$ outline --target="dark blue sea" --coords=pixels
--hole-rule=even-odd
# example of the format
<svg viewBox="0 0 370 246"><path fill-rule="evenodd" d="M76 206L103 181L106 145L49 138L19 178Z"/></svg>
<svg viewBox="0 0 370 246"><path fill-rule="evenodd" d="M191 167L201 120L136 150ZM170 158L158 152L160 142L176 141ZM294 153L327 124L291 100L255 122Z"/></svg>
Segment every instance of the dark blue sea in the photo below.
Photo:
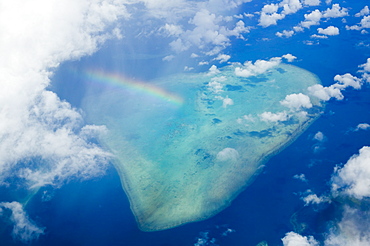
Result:
<svg viewBox="0 0 370 246"><path fill-rule="evenodd" d="M317 120L293 143L268 161L265 167L257 179L235 199L230 206L215 216L204 221L191 223L172 229L155 232L143 232L138 229L127 198L113 165L109 166L106 175L86 181L72 181L60 188L42 187L25 208L30 218L38 225L45 228L44 234L28 244L38 246L80 246L84 245L101 246L125 245L130 246L179 246L208 245L231 246L254 246L265 240L271 246L282 245L282 239L288 231L298 231L304 235L312 235L319 241L323 240L331 222L340 214L335 203L306 206L302 199L309 190L318 195L327 195L330 191L330 180L335 167L342 165L363 146L370 146L370 131L353 131L359 123L370 123L370 86L366 83L361 90L348 89L343 92L345 98L341 101L332 100L328 102L321 117ZM290 53L298 58L293 64L317 75L325 86L333 84L333 77L338 74L350 73L356 75L359 65L365 63L370 54L370 48L357 45L361 40L370 43L370 36L352 32L344 32L340 35L310 46L304 43L310 31L314 33L313 29L289 39L276 38L275 32L301 20L294 16L288 16L279 26L255 30L248 41L250 45L245 45L245 41L234 40L234 45L225 50L232 56L231 62L243 62L247 60L267 59ZM91 56L63 64L55 71L50 89L79 109L86 88L79 71L92 67L110 71L118 71L147 80L163 75L182 72L183 65L194 61L174 60L171 69L165 67L161 56L139 59L135 59L135 47L126 50L120 46L122 41L108 41L98 52ZM25 245L11 238L11 226L2 231L0 245ZM314 135L320 131L325 135L325 141L319 142L314 139ZM304 174L307 181L299 180L293 176ZM13 195L2 193L10 199ZM128 58L123 55L127 53L131 54ZM16 192L23 193L20 187ZM271 41L262 41L264 37ZM342 20L336 19L333 24ZM251 6L251 11L257 6Z"/></svg>

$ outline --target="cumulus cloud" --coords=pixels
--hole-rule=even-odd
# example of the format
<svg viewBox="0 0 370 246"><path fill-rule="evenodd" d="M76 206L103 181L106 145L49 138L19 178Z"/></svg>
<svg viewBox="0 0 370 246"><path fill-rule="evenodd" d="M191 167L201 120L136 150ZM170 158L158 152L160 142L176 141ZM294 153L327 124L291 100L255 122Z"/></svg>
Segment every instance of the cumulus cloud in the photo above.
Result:
<svg viewBox="0 0 370 246"><path fill-rule="evenodd" d="M365 6L360 12L355 14L355 17L359 17L363 16L368 15L370 14L370 10L368 6Z"/></svg>
<svg viewBox="0 0 370 246"><path fill-rule="evenodd" d="M239 158L239 154L238 151L233 148L224 148L224 149L220 151L217 155L217 160L222 161L234 161L238 159Z"/></svg>
<svg viewBox="0 0 370 246"><path fill-rule="evenodd" d="M215 58L213 59L216 60L217 60L221 63L227 62L231 57L232 56L224 54L220 54Z"/></svg>
<svg viewBox="0 0 370 246"><path fill-rule="evenodd" d="M286 246L317 246L320 244L311 236L303 236L297 233L293 232L288 232L283 239L282 237L283 245Z"/></svg>
<svg viewBox="0 0 370 246"><path fill-rule="evenodd" d="M327 101L331 99L331 98L335 98L338 100L342 100L344 97L341 92L339 88L337 88L334 86L325 87L321 85L317 84L309 87L308 90L310 94L320 99L320 100Z"/></svg>
<svg viewBox="0 0 370 246"><path fill-rule="evenodd" d="M361 30L365 28L370 28L370 15L363 17L358 25L348 26L346 26L346 29L349 30Z"/></svg>
<svg viewBox="0 0 370 246"><path fill-rule="evenodd" d="M176 57L173 55L170 55L166 56L161 60L166 61L170 61L174 59Z"/></svg>
<svg viewBox="0 0 370 246"><path fill-rule="evenodd" d="M319 25L320 23L320 21L323 16L319 9L317 9L311 12L312 13L306 14L304 16L305 20L300 23L300 26L307 28L309 28L313 25Z"/></svg>
<svg viewBox="0 0 370 246"><path fill-rule="evenodd" d="M274 13L278 11L279 5L277 4L272 4L274 3L270 4L264 5L261 11L262 11L262 13L270 14Z"/></svg>
<svg viewBox="0 0 370 246"><path fill-rule="evenodd" d="M285 15L276 13L269 14L264 12L262 12L259 19L259 25L264 26L262 27L267 27L273 25L277 25L277 21L285 18Z"/></svg>
<svg viewBox="0 0 370 246"><path fill-rule="evenodd" d="M227 96L226 97L222 99L223 103L222 107L225 108L230 105L234 105L234 101L230 98Z"/></svg>
<svg viewBox="0 0 370 246"><path fill-rule="evenodd" d="M50 83L51 70L58 66L61 62L91 54L97 50L101 44L111 37L116 36L119 31L113 24L120 18L130 17L121 1L84 0L74 1L38 0L29 2L15 0L11 2L3 2L0 11L0 36L7 37L0 40L0 66L2 89L0 93L0 110L1 114L0 133L1 142L0 147L0 182L5 182L8 177L16 175L25 179L30 186L40 186L46 184L59 185L70 178L77 177L83 179L102 174L111 155L88 140L86 129L79 111L71 107L69 103L60 100L56 94L46 89Z"/></svg>
<svg viewBox="0 0 370 246"><path fill-rule="evenodd" d="M361 88L362 80L348 73L347 73L343 75L335 75L334 80L338 82L328 87L325 87L321 85L317 84L308 88L308 90L310 94L320 99L320 100L327 101L331 99L331 98L335 98L338 100L342 100L345 96L340 92L348 87L352 87L355 89L359 89Z"/></svg>
<svg viewBox="0 0 370 246"><path fill-rule="evenodd" d="M301 9L303 8L302 3L298 0L284 0L277 4L267 4L261 9L259 21L259 25L265 27L271 26L272 25L276 25L278 20L284 19L287 15L295 13ZM278 13L279 11L280 9L280 13Z"/></svg>
<svg viewBox="0 0 370 246"><path fill-rule="evenodd" d="M28 217L21 204L17 202L13 201L14 202L4 202L0 203L0 208L7 209L11 210L10 221L14 224L13 228L12 235L15 239L19 240L25 243L27 243L38 238L42 234L44 233L44 228L39 227L32 221Z"/></svg>
<svg viewBox="0 0 370 246"><path fill-rule="evenodd" d="M309 37L313 38L322 39L326 39L329 37L325 35L320 35L314 34Z"/></svg>
<svg viewBox="0 0 370 246"><path fill-rule="evenodd" d="M163 28L168 32L168 35L173 36L178 36L183 33L182 27L178 25L171 24L167 24L167 22Z"/></svg>
<svg viewBox="0 0 370 246"><path fill-rule="evenodd" d="M370 72L370 58L368 58L366 63L359 66L361 68L362 68L364 69L359 71L364 73L366 72Z"/></svg>
<svg viewBox="0 0 370 246"><path fill-rule="evenodd" d="M326 18L336 18L341 17L348 16L348 9L340 6L339 4L334 4L333 3L332 8L328 8L325 12L324 10L323 17Z"/></svg>
<svg viewBox="0 0 370 246"><path fill-rule="evenodd" d="M370 124L366 123L360 123L360 125L359 123L355 129L355 131L363 130L367 130L370 129Z"/></svg>
<svg viewBox="0 0 370 246"><path fill-rule="evenodd" d="M283 112L274 113L270 112L264 112L261 114L259 116L262 121L270 122L274 122L287 121L289 119L288 115L285 111Z"/></svg>
<svg viewBox="0 0 370 246"><path fill-rule="evenodd" d="M289 62L293 62L296 58L297 60L297 57L293 55L288 53L288 54L283 55L282 57L288 61Z"/></svg>
<svg viewBox="0 0 370 246"><path fill-rule="evenodd" d="M304 182L307 182L307 180L304 174L297 174L292 177L295 179L296 179L300 180Z"/></svg>
<svg viewBox="0 0 370 246"><path fill-rule="evenodd" d="M365 246L370 245L370 213L367 211L362 211L357 209L351 208L348 206L344 206L342 219L340 221L335 227L331 228L331 230L327 236L325 242L325 246L346 246L350 245L361 246Z"/></svg>
<svg viewBox="0 0 370 246"><path fill-rule="evenodd" d="M235 75L242 77L246 77L255 76L261 74L274 67L280 64L281 62L281 57L274 57L269 60L258 60L253 63L252 61L246 61L243 65L243 67L236 67L235 70Z"/></svg>
<svg viewBox="0 0 370 246"><path fill-rule="evenodd" d="M304 203L305 201L305 206L309 205L310 204L319 204L323 202L323 199L318 197L316 194L311 194L307 195L307 196L303 198Z"/></svg>
<svg viewBox="0 0 370 246"><path fill-rule="evenodd" d="M289 30L284 30L281 32L276 32L276 36L280 37L284 37L288 38L293 36L294 35L294 31L293 30L287 31Z"/></svg>
<svg viewBox="0 0 370 246"><path fill-rule="evenodd" d="M329 35L330 36L339 35L339 28L332 26L330 26L324 29L322 28L318 28L317 30L319 34Z"/></svg>
<svg viewBox="0 0 370 246"><path fill-rule="evenodd" d="M368 58L366 63L359 66L361 69L357 72L359 72L363 75L362 76L363 81L365 81L369 83L370 83L370 58Z"/></svg>
<svg viewBox="0 0 370 246"><path fill-rule="evenodd" d="M329 197L324 196L320 196L320 197L315 194L310 190L308 190L305 192L307 195L301 198L305 203L305 206L307 206L311 204L319 204L328 202L330 203L331 201Z"/></svg>
<svg viewBox="0 0 370 246"><path fill-rule="evenodd" d="M287 15L295 13L299 11L303 7L300 1L301 0L284 0L279 4L283 9L282 14Z"/></svg>
<svg viewBox="0 0 370 246"><path fill-rule="evenodd" d="M218 66L212 65L209 69L208 75L214 75L220 73L220 70L216 67Z"/></svg>
<svg viewBox="0 0 370 246"><path fill-rule="evenodd" d="M170 18L174 23L167 23L164 27L168 34L176 38L170 43L170 47L176 52L186 51L192 47L196 47L201 50L206 50L213 46L215 51L206 51L205 54L210 55L216 55L230 44L230 37L234 37L244 39L242 33L248 33L250 29L241 19L233 23L232 22L234 18L227 18L218 13L225 10L226 5L226 9L235 8L246 1L208 1L196 3L192 1L185 2L192 6L184 6L181 12L178 8L173 6L166 11L160 10L160 8L156 8L157 12L161 11L162 15L168 14L170 12L176 13L180 11L178 18Z"/></svg>
<svg viewBox="0 0 370 246"><path fill-rule="evenodd" d="M336 87L340 89L344 89L348 87L351 87L355 89L360 89L362 80L348 73L347 73L343 75L336 75L333 80L338 82L335 85Z"/></svg>
<svg viewBox="0 0 370 246"><path fill-rule="evenodd" d="M323 11L321 11L317 9L308 14L305 14L304 17L305 17L304 21L300 22L298 26L294 27L295 31L303 31L303 28L309 28L314 25L319 25L321 20L324 18L328 19L332 18L336 18L343 17L348 15L348 10L347 8L343 8L338 4L333 4L331 8L327 8L327 10Z"/></svg>
<svg viewBox="0 0 370 246"><path fill-rule="evenodd" d="M209 90L216 94L218 94L222 92L223 92L223 84L221 82L224 80L218 79L221 77L215 77L217 78L213 78L207 85Z"/></svg>
<svg viewBox="0 0 370 246"><path fill-rule="evenodd" d="M370 197L370 147L366 146L360 149L359 154L351 157L345 165L341 168L337 168L333 177L332 187L333 193L341 192L348 195L356 198L361 199L365 197Z"/></svg>
<svg viewBox="0 0 370 246"><path fill-rule="evenodd" d="M304 0L304 4L310 6L316 6L320 5L321 1L320 3L320 0Z"/></svg>
<svg viewBox="0 0 370 246"><path fill-rule="evenodd" d="M289 108L293 110L299 110L302 108L311 108L312 106L312 104L309 97L308 96L301 93L297 93L299 94L291 94L286 96L284 100L280 101L280 104Z"/></svg>
<svg viewBox="0 0 370 246"><path fill-rule="evenodd" d="M314 135L313 139L317 141L322 142L326 139L325 135L320 131L319 131Z"/></svg>

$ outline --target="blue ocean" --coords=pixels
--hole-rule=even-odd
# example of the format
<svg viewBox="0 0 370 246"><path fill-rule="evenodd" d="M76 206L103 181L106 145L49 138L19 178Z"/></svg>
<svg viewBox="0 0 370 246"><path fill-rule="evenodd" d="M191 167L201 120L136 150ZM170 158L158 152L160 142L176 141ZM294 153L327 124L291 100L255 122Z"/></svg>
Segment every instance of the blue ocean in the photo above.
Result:
<svg viewBox="0 0 370 246"><path fill-rule="evenodd" d="M332 99L326 102L321 115L293 142L268 160L258 176L224 209L211 218L160 231L145 232L140 230L130 207L130 202L122 186L119 174L112 163L107 166L106 174L84 181L72 180L60 187L49 185L42 187L30 198L25 207L28 217L40 227L44 228L44 233L34 240L23 242L12 236L12 225L8 220L1 228L0 245L33 245L37 246L82 245L103 246L107 245L148 246L194 246L206 245L231 246L283 245L282 239L289 232L312 236L323 246L332 225L340 221L344 202L339 199L328 203L308 204L302 199L308 195L330 196L333 172L336 167L341 167L364 146L370 146L370 130L355 130L360 123L370 123L370 86L367 82L362 84L361 89L347 88L342 91L344 100ZM279 38L275 34L303 20L302 16L317 8L324 10L332 6L321 2L320 6L300 10L299 14L288 15L276 25L263 28L258 25L257 19L245 17L246 25L256 26L246 34L246 40L231 37L232 45L226 47L223 53L231 55L229 63L263 60L290 54L298 57L292 64L316 75L326 87L335 83L334 76L347 73L358 76L359 65L364 64L370 56L370 35L345 29L343 18L327 19L323 25L341 26L339 35L321 39L308 38L316 32L316 26L287 38ZM163 60L164 56L171 54L161 36L148 41L140 37L136 39L108 40L94 54L72 61L63 62L53 72L49 89L81 112L89 125L88 113L84 112L84 100L90 86L97 86L94 90L107 89L102 85L91 85L82 72L91 69L123 74L128 77L148 82L161 78L184 73L184 67L196 67L188 73L206 73L214 60L204 66L197 66L201 59L186 59L192 52L178 56L169 62ZM28 190L15 184L19 181L15 177L10 188L1 188L1 201L21 200L29 194ZM346 16L346 23L356 23L360 20L353 16L367 4L365 0L353 3L332 1L350 9L350 15ZM254 13L261 10L265 3L258 1L247 2L239 9L239 13ZM316 136L319 131L324 137L319 140ZM227 63L217 64L220 69ZM362 211L366 211L366 205L362 204ZM95 139L96 144L100 145L99 139ZM271 3L281 1L267 1Z"/></svg>

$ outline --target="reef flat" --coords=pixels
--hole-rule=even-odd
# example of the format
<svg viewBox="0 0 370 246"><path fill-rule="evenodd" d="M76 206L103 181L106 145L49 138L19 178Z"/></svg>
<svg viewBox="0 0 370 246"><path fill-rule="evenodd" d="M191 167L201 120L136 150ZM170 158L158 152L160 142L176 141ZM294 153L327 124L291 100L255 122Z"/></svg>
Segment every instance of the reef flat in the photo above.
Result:
<svg viewBox="0 0 370 246"><path fill-rule="evenodd" d="M91 89L84 100L84 108L90 123L106 125L109 132L99 140L116 155L114 164L120 176L123 187L130 201L132 210L141 230L148 231L163 230L187 223L206 219L216 214L229 205L236 196L250 184L269 158L280 151L300 135L320 114L322 106L317 99L310 97L307 88L320 82L316 76L308 71L291 65L281 64L260 75L249 77L235 76L235 65L224 67L217 73L181 74L149 82L151 91L158 87L164 92L160 96L127 87L115 88ZM309 97L311 106L301 107L282 103L287 95L300 93Z"/></svg>

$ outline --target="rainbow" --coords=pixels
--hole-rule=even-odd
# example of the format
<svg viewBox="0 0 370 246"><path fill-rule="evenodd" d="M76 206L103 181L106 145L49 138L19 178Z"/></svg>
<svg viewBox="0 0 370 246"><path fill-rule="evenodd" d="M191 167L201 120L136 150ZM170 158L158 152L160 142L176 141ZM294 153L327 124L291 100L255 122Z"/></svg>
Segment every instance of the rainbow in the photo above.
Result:
<svg viewBox="0 0 370 246"><path fill-rule="evenodd" d="M107 73L102 71L90 70L85 73L86 77L90 79L93 83L95 82L107 85L107 84L116 87L122 88L128 90L132 90L146 94L160 99L171 103L180 107L184 102L183 98L177 95L167 91L155 85L136 80L131 79L123 76L123 75L116 73Z"/></svg>

